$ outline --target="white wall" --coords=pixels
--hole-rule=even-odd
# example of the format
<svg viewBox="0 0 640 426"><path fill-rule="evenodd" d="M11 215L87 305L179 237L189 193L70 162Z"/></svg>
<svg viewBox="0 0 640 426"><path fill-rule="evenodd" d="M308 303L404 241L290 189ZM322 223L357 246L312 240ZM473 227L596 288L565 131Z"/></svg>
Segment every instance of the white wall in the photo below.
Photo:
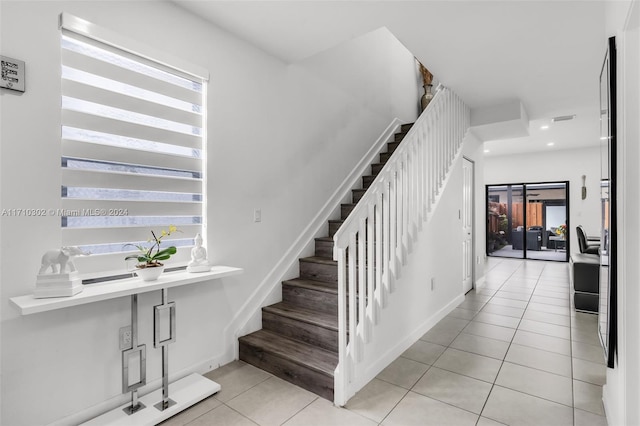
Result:
<svg viewBox="0 0 640 426"><path fill-rule="evenodd" d="M398 43L379 32L345 50L290 67L167 2L68 1L18 2L1 1L1 54L26 61L26 93L1 92L0 169L0 208L58 208L60 188L60 59L58 13L65 11L211 70L208 98L209 206L207 238L210 257L214 262L246 268L241 276L169 291L170 299L177 301L177 342L170 347L172 377L212 368L228 360L230 342L220 341L226 324L384 128L395 115L406 122L415 120L418 95L413 58L396 50ZM60 245L59 218L1 217L0 274L2 332L2 424L17 425L45 424L63 419L72 424L122 403L118 329L129 323L129 300L125 298L25 317L21 317L7 299L32 292L41 252ZM140 296L140 341L147 344L148 389L159 386L160 352L152 348L151 307L159 302L159 294ZM379 55L387 55L394 63L381 63L374 73L360 65L374 63ZM262 208L262 223L252 223L253 208ZM344 60L342 72L329 64L339 56ZM362 81L358 91L349 90L349 83L356 77Z"/></svg>
<svg viewBox="0 0 640 426"><path fill-rule="evenodd" d="M640 222L637 215L640 210L640 170L638 166L640 162L640 123L637 118L640 114L640 63L640 1L636 0L632 2L623 2L624 6L607 3L607 22L613 23L607 27L607 36L616 36L618 73L617 77L618 111L617 157L618 161L618 257L617 304L618 308L617 323L618 343L615 369L608 369L606 384L603 389L603 398L609 426L640 425L640 363L640 310L640 289L638 285L640 281Z"/></svg>
<svg viewBox="0 0 640 426"><path fill-rule="evenodd" d="M599 235L601 222L600 187L600 152L598 147L575 150L551 150L545 153L529 153L525 155L492 156L488 155L485 159L484 177L486 185L514 183L526 183L564 181L569 181L569 215L571 238L571 253L579 252L575 229L576 225L582 225L588 235ZM587 199L581 200L582 175L586 175ZM486 211L484 217L486 221Z"/></svg>

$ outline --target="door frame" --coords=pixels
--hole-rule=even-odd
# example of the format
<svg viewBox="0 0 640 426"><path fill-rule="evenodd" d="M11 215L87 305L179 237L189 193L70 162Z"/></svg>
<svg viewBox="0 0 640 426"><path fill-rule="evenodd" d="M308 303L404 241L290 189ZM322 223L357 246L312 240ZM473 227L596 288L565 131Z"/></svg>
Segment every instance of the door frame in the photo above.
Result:
<svg viewBox="0 0 640 426"><path fill-rule="evenodd" d="M471 167L471 189L470 193L471 215L471 287L470 291L476 288L475 278L476 268L476 237L475 233L476 229L476 206L475 185L476 181L475 170L476 170L475 161L463 155L463 170L464 168L464 161L467 161ZM463 176L463 186L464 184L464 174ZM464 196L463 201L464 203Z"/></svg>

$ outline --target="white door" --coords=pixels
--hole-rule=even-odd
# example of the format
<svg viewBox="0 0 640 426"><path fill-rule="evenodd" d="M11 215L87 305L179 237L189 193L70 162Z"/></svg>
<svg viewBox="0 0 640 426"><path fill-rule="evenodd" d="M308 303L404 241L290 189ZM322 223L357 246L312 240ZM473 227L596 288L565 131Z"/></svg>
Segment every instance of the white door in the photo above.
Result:
<svg viewBox="0 0 640 426"><path fill-rule="evenodd" d="M463 202L461 218L462 222L463 244L463 289L465 294L473 288L473 268L474 264L473 260L474 256L473 243L473 197L474 175L474 163L463 157Z"/></svg>

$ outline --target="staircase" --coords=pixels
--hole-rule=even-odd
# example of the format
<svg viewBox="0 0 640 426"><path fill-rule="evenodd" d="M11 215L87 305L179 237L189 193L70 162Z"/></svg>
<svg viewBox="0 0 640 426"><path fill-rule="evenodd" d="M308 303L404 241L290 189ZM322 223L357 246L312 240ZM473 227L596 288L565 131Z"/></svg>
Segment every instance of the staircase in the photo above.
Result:
<svg viewBox="0 0 640 426"><path fill-rule="evenodd" d="M413 124L404 124L395 135L394 141L387 143L387 151L380 154L379 162L371 165L371 175L362 176L362 189L352 189L352 204L341 204L341 220L330 220L328 224L329 236L315 239L315 256L299 259L300 277L282 282L282 302L262 308L262 321L263 329L239 338L239 351L240 359L332 401L334 400L334 372L338 363L338 264L333 259L333 236L357 204L409 130Z"/></svg>

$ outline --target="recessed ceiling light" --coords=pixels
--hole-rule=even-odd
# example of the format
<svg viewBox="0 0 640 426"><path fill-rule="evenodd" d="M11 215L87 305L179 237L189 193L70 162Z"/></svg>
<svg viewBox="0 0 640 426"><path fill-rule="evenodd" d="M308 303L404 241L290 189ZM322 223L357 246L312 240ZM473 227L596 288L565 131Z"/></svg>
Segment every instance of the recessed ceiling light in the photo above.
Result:
<svg viewBox="0 0 640 426"><path fill-rule="evenodd" d="M542 130L544 130L549 129L549 125L544 125L539 128Z"/></svg>
<svg viewBox="0 0 640 426"><path fill-rule="evenodd" d="M550 142L546 144L548 145L546 146L554 146L554 142Z"/></svg>
<svg viewBox="0 0 640 426"><path fill-rule="evenodd" d="M484 153L488 153L491 151L487 149L486 150L485 148Z"/></svg>

